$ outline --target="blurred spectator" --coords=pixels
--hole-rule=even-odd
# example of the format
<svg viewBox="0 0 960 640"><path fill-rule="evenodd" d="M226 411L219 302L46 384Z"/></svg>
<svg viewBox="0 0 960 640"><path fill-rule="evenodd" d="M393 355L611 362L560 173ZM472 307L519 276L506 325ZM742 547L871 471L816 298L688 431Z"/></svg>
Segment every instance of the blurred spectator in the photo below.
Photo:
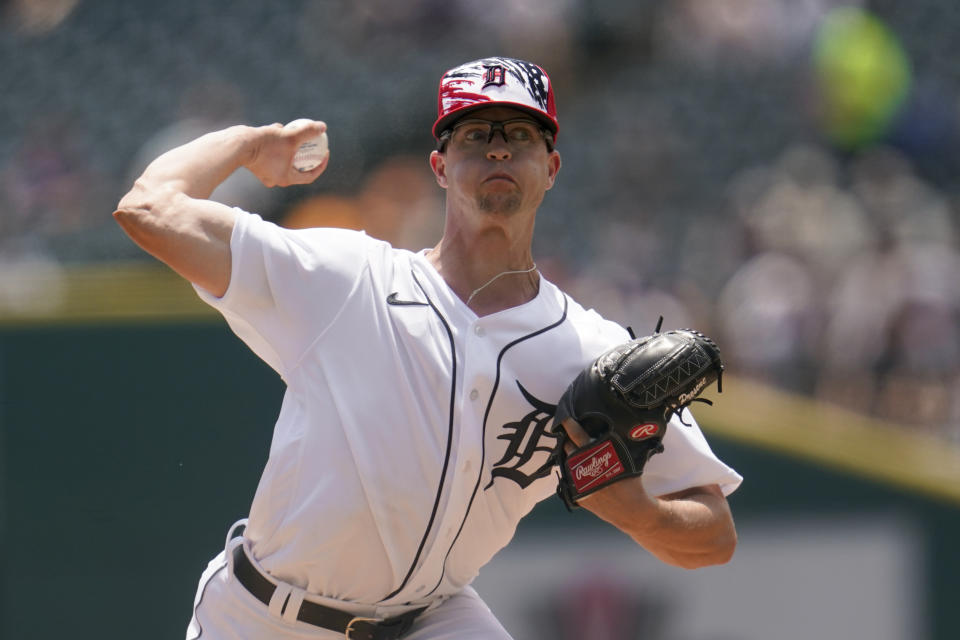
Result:
<svg viewBox="0 0 960 640"><path fill-rule="evenodd" d="M822 318L815 280L803 263L783 253L769 251L751 258L736 272L721 292L717 304L717 318L720 328L720 337L732 369L793 390L808 392L812 389L816 358L816 337Z"/></svg>
<svg viewBox="0 0 960 640"><path fill-rule="evenodd" d="M765 248L787 252L804 260L823 284L829 284L837 271L850 257L876 245L875 232L870 221L855 198L837 186L837 170L834 162L825 151L809 146L796 146L788 149L763 177L765 188L757 194L753 202L743 203L739 212L755 241Z"/></svg>
<svg viewBox="0 0 960 640"><path fill-rule="evenodd" d="M700 2L696 0L674 0L664 3L658 22L657 35L658 47L665 55L709 67L728 64L733 61L748 65L782 64L795 59L804 52L817 26L830 7L838 4L837 0L807 0L803 2L792 0L715 0L711 2Z"/></svg>
<svg viewBox="0 0 960 640"><path fill-rule="evenodd" d="M904 286L902 269L896 257L888 253L868 252L854 258L838 276L835 286L828 290L827 305L827 319L821 342L822 359L817 394L823 398L869 415L876 413L875 399L879 382L878 377L881 367L887 358L888 340L893 331L894 316L902 303Z"/></svg>
<svg viewBox="0 0 960 640"><path fill-rule="evenodd" d="M885 363L878 414L901 424L923 426L930 429L940 429L950 421L952 384L960 373L960 282L960 255L951 246L917 246L902 249L903 287L902 302L892 319L888 359Z"/></svg>
<svg viewBox="0 0 960 640"><path fill-rule="evenodd" d="M878 147L862 154L851 165L852 191L868 210L889 242L897 244L926 243L952 245L956 243L955 215L946 199L916 176L907 158L894 150L886 147Z"/></svg>

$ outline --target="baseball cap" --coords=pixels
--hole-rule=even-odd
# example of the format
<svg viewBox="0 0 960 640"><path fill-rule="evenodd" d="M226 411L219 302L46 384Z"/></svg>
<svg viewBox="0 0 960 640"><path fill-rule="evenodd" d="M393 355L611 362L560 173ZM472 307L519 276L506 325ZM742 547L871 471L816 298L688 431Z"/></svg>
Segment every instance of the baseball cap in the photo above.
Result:
<svg viewBox="0 0 960 640"><path fill-rule="evenodd" d="M457 120L474 110L494 106L505 106L528 112L556 136L558 128L552 83L543 69L537 65L523 60L501 57L492 57L469 62L449 70L441 76L438 98L438 118L432 128L433 135L437 138Z"/></svg>

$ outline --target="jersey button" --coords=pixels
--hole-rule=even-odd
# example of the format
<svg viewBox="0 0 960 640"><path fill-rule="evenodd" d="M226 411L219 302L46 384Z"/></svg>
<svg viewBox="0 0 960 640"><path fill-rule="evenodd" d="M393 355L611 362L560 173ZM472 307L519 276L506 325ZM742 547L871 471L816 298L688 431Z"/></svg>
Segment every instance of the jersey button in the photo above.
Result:
<svg viewBox="0 0 960 640"><path fill-rule="evenodd" d="M470 392L469 396L470 400L474 401L479 397L479 393L477 389L472 389Z"/></svg>
<svg viewBox="0 0 960 640"><path fill-rule="evenodd" d="M485 334L485 329L481 326L476 326L474 330L475 334L479 337L483 337Z"/></svg>

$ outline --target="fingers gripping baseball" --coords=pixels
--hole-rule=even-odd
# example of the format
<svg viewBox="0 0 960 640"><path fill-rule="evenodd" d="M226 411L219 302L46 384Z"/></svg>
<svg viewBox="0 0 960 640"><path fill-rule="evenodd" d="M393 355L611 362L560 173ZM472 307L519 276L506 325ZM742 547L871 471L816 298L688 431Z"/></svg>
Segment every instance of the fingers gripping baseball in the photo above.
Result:
<svg viewBox="0 0 960 640"><path fill-rule="evenodd" d="M324 172L329 162L329 152L327 146L326 124L321 121L298 119L286 125L277 123L256 129L256 141L251 158L246 166L264 185L269 187L311 183Z"/></svg>

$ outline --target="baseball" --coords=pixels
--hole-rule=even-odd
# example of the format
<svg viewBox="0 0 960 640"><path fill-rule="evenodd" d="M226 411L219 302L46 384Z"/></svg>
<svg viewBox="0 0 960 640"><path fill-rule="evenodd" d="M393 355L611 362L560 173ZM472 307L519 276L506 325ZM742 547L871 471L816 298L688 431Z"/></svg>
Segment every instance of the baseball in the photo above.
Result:
<svg viewBox="0 0 960 640"><path fill-rule="evenodd" d="M318 136L307 141L301 144L294 157L292 164L295 169L301 172L307 172L312 170L319 166L328 153L328 138L325 131ZM294 128L300 126L304 123L311 122L307 119L298 119L287 124L285 128Z"/></svg>

